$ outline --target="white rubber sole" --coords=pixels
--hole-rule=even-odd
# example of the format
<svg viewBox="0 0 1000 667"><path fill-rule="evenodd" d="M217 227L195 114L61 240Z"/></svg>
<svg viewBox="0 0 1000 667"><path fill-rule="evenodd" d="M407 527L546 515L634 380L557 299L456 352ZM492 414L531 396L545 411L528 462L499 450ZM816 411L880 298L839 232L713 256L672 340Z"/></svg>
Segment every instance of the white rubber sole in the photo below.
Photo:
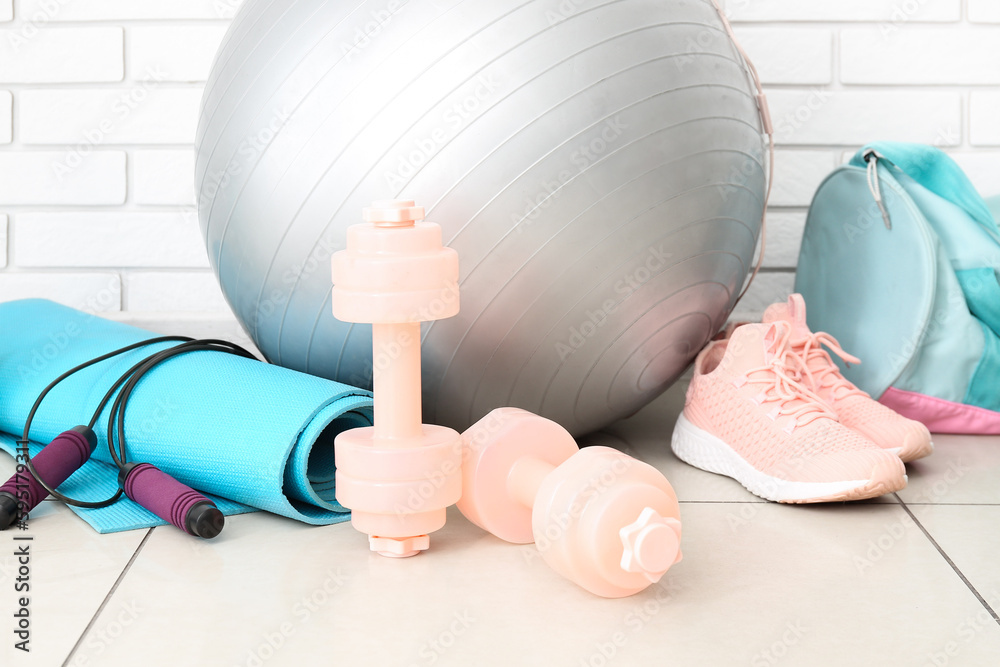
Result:
<svg viewBox="0 0 1000 667"><path fill-rule="evenodd" d="M786 503L803 503L854 500L874 497L905 487L906 477L902 477L902 485L886 479L877 471L873 471L872 479L854 480L835 482L801 482L791 481L768 475L754 468L724 441L693 424L682 414L675 425L671 443L672 450L680 459L693 466L706 471L727 476L739 482L751 493L767 500Z"/></svg>

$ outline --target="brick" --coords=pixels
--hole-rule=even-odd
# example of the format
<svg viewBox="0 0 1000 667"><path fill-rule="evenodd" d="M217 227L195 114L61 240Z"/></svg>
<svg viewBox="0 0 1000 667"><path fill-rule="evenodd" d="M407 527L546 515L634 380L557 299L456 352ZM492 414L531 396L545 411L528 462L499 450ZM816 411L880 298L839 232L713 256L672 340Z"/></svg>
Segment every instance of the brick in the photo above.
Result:
<svg viewBox="0 0 1000 667"><path fill-rule="evenodd" d="M115 205L125 202L126 186L126 161L124 151L96 151L83 155L71 152L59 151L29 152L25 151L1 151L0 159L0 205Z"/></svg>
<svg viewBox="0 0 1000 667"><path fill-rule="evenodd" d="M166 272L137 272L126 276L125 283L127 309L131 311L156 312L203 312L229 314L229 308L213 273L209 272L196 273Z"/></svg>
<svg viewBox="0 0 1000 667"><path fill-rule="evenodd" d="M8 217L4 214L0 214L0 268L7 267L8 228Z"/></svg>
<svg viewBox="0 0 1000 667"><path fill-rule="evenodd" d="M72 0L60 0L56 10L51 10L52 2L44 0L18 0L18 14L22 17L40 16L44 20L73 21L151 19L230 19L242 0Z"/></svg>
<svg viewBox="0 0 1000 667"><path fill-rule="evenodd" d="M980 23L1000 23L1000 4L995 0L967 0L968 4L968 17L970 21Z"/></svg>
<svg viewBox="0 0 1000 667"><path fill-rule="evenodd" d="M8 91L0 91L0 144L11 143L13 131L12 116L12 109L13 101L12 94Z"/></svg>
<svg viewBox="0 0 1000 667"><path fill-rule="evenodd" d="M957 21L961 19L961 0L838 0L834 1L816 0L726 0L726 10L733 21L845 21L849 22L882 21L903 24L912 21ZM994 0L983 0L990 3Z"/></svg>
<svg viewBox="0 0 1000 667"><path fill-rule="evenodd" d="M947 146L961 143L962 114L961 93L948 91L936 92L899 91L828 91L816 88L812 90L775 90L768 94L777 143L784 145L861 145L874 139L919 142Z"/></svg>
<svg viewBox="0 0 1000 667"><path fill-rule="evenodd" d="M808 206L818 186L832 171L837 165L836 154L828 151L776 150L775 159L775 178L770 201L770 206Z"/></svg>
<svg viewBox="0 0 1000 667"><path fill-rule="evenodd" d="M779 212L769 212L767 222L767 244L763 267L774 269L792 269L796 267L807 214L805 211L798 212L783 211Z"/></svg>
<svg viewBox="0 0 1000 667"><path fill-rule="evenodd" d="M130 28L129 73L135 79L150 79L153 72L163 72L166 76L161 80L194 82L206 80L217 49L225 34L226 25L195 26L155 26Z"/></svg>
<svg viewBox="0 0 1000 667"><path fill-rule="evenodd" d="M193 212L146 212L117 211L101 212L22 213L15 217L16 236L13 251L13 264L21 267L208 267L208 261L196 216Z"/></svg>
<svg viewBox="0 0 1000 667"><path fill-rule="evenodd" d="M121 89L94 89L26 90L19 94L19 136L22 142L29 144L69 144L87 146L139 143L146 144L193 144L198 119L201 90L194 88L168 88L155 81L146 81Z"/></svg>
<svg viewBox="0 0 1000 667"><path fill-rule="evenodd" d="M121 310L121 287L119 275L111 273L60 273L14 272L7 271L0 274L0 294L5 301L32 298L48 299L67 306L85 311L102 313Z"/></svg>
<svg viewBox="0 0 1000 667"><path fill-rule="evenodd" d="M951 27L918 27L908 26L885 33L877 28L860 28L846 29L841 32L841 82L857 84L1000 84L1000 27L965 28L958 30Z"/></svg>
<svg viewBox="0 0 1000 667"><path fill-rule="evenodd" d="M132 161L134 178L132 190L134 201L140 204L193 206L196 200L194 188L195 155L192 148L182 150L139 150L134 153Z"/></svg>
<svg viewBox="0 0 1000 667"><path fill-rule="evenodd" d="M51 28L28 29L29 23L17 29L0 30L0 82L11 83L104 82L121 81L124 73L123 58L123 30L118 27Z"/></svg>
<svg viewBox="0 0 1000 667"><path fill-rule="evenodd" d="M971 93L970 102L970 140L973 145L982 146L993 146L1000 145L1000 92L990 91L980 91Z"/></svg>
<svg viewBox="0 0 1000 667"><path fill-rule="evenodd" d="M758 70L764 84L816 84L829 83L832 79L832 54L833 36L831 31L818 29L741 27L736 30L737 37Z"/></svg>
<svg viewBox="0 0 1000 667"><path fill-rule="evenodd" d="M793 292L795 274L791 272L763 272L758 274L742 301L737 306L730 320L755 321L760 321L765 309L773 303L787 300L788 295Z"/></svg>

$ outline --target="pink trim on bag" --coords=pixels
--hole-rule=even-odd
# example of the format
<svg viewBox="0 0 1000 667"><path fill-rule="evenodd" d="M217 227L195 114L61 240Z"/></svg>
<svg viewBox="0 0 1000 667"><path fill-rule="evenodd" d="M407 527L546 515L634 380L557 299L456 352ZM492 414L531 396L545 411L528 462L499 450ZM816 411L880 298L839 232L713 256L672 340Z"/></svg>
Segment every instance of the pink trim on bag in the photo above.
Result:
<svg viewBox="0 0 1000 667"><path fill-rule="evenodd" d="M905 417L922 422L930 431L938 433L969 434L1000 434L1000 413L979 407L962 404L918 393L890 387L878 401Z"/></svg>

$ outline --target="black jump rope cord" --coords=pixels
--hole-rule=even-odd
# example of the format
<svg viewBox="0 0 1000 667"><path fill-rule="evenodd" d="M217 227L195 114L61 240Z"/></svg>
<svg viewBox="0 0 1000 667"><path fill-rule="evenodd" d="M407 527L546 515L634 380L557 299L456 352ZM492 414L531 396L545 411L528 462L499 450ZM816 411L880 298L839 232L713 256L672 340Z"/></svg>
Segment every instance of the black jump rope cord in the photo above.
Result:
<svg viewBox="0 0 1000 667"><path fill-rule="evenodd" d="M198 340L182 336L165 336L139 342L97 357L73 368L59 376L43 389L28 414L22 439L17 442L26 448L29 441L30 427L36 413L47 394L62 381L85 368L130 351L154 344L169 342L179 342L176 346L157 352L144 358L119 377L101 400L87 427L92 430L106 406L119 388L121 389L112 405L108 420L108 446L110 455L120 470L126 463L125 422L125 410L129 398L141 379L156 366L176 356L194 351L217 351L256 360L254 355L240 346L226 341L212 339ZM92 509L107 507L118 501L124 492L121 488L111 497L102 501L85 501L71 498L60 493L41 478L28 457L24 465L37 482L53 497L69 505ZM116 429L118 444L117 451L114 444Z"/></svg>

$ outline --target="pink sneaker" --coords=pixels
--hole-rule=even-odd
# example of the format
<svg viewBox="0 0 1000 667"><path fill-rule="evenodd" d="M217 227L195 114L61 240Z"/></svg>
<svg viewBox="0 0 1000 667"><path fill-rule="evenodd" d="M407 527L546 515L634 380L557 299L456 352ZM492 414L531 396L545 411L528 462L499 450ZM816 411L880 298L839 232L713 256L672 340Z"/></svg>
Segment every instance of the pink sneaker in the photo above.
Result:
<svg viewBox="0 0 1000 667"><path fill-rule="evenodd" d="M774 303L764 313L763 322L787 321L792 327L790 342L791 351L798 359L802 371L801 382L820 397L836 414L842 424L860 433L881 447L898 455L906 463L927 456L933 452L931 434L923 424L906 418L874 400L844 377L823 346L848 363L861 363L858 359L844 352L833 337L823 332L812 333L806 324L806 303L800 294L792 294L786 303Z"/></svg>
<svg viewBox="0 0 1000 667"><path fill-rule="evenodd" d="M681 460L704 470L732 477L754 494L772 501L797 503L867 499L903 488L906 484L905 468L897 456L885 451L861 435L838 423L834 414L815 395L793 379L785 365L789 352L790 325L782 322L770 324L748 324L737 328L729 339L711 343L697 356L684 410L673 431L672 450Z"/></svg>

